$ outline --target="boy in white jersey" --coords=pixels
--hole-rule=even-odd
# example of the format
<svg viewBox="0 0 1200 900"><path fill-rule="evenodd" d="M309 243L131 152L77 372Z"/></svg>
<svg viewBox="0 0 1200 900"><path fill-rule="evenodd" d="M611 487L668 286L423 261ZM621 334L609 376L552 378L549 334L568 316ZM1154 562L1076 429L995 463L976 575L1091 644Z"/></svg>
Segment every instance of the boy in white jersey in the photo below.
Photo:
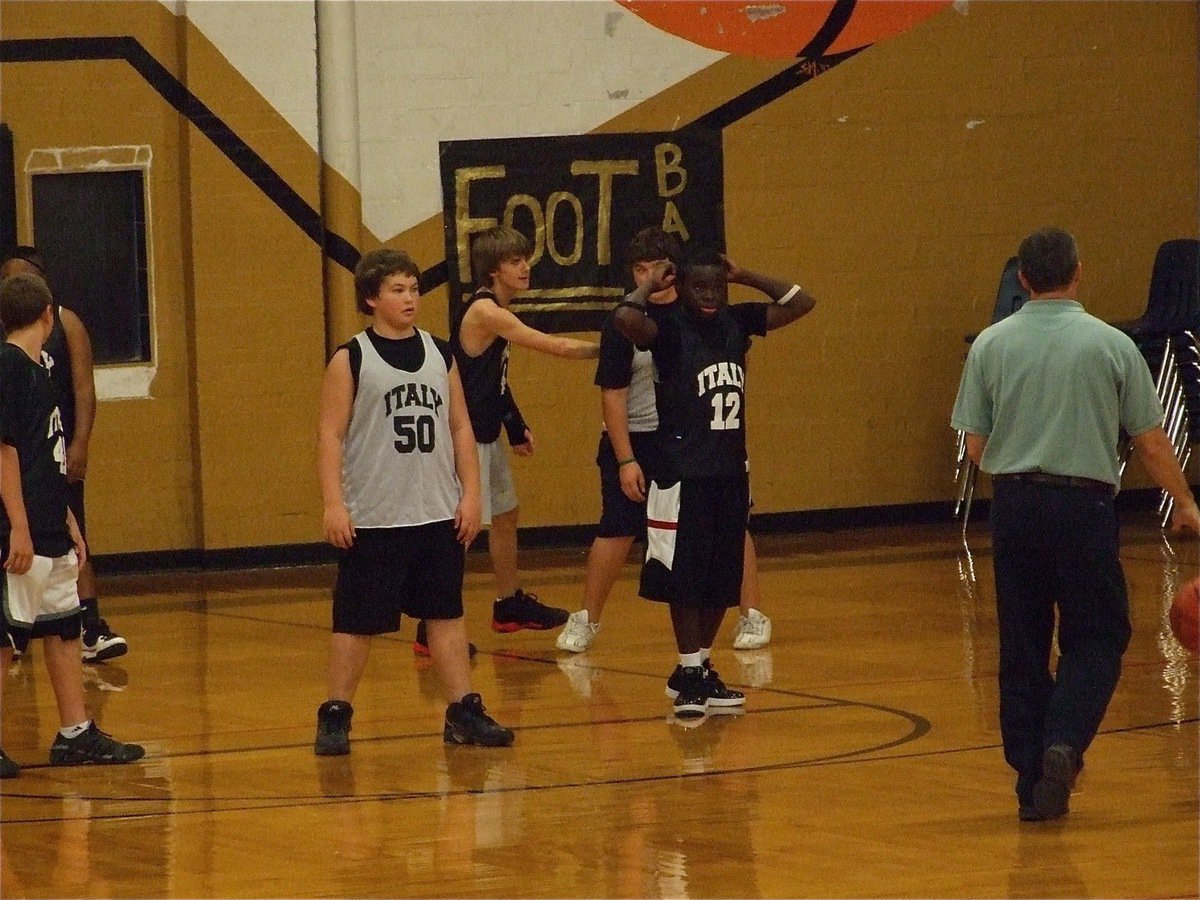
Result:
<svg viewBox="0 0 1200 900"><path fill-rule="evenodd" d="M447 700L444 733L445 743L509 746L515 735L486 715L480 695L471 691L467 640L463 620L462 590L465 550L480 530L480 479L474 439L459 374L447 344L414 326L419 296L419 267L404 253L383 248L364 255L354 273L359 309L373 317L373 325L336 350L323 381L318 432L318 472L324 508L323 526L326 539L342 551L334 597L328 675L328 700L319 707L315 754L347 755L353 696L366 666L372 636L399 630L402 613L426 620L429 648Z"/></svg>

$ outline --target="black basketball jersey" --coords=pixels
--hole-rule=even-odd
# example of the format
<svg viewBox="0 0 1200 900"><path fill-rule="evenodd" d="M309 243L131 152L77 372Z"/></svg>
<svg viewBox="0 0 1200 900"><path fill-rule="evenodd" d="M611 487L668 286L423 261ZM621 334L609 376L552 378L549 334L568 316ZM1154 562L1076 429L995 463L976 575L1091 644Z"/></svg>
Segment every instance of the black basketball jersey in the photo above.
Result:
<svg viewBox="0 0 1200 900"><path fill-rule="evenodd" d="M59 406L65 438L69 445L74 436L76 417L76 409L72 371L72 365L65 330L60 313L61 307L57 304L53 304L54 326L43 348L43 363L49 371L51 379L58 393ZM4 340L4 329L0 326L0 343Z"/></svg>
<svg viewBox="0 0 1200 900"><path fill-rule="evenodd" d="M499 336L478 356L469 356L462 347L460 331L457 327L451 337L454 356L457 361L470 419L478 443L491 443L498 439L502 425L515 409L515 404L509 389L507 376L509 356L508 340ZM466 308L481 298L495 299L495 294L486 290L479 290L467 301Z"/></svg>
<svg viewBox="0 0 1200 900"><path fill-rule="evenodd" d="M71 549L72 543L66 523L67 507L67 488L64 437L56 390L45 367L32 361L22 349L11 343L4 343L0 348L0 441L15 448L19 457L22 491L35 553L47 557L61 557ZM0 542L7 548L12 525L4 507L0 503Z"/></svg>
<svg viewBox="0 0 1200 900"><path fill-rule="evenodd" d="M43 347L43 363L47 368L52 382L57 392L59 408L62 419L63 432L68 445L74 436L76 419L76 411L71 359L64 326L61 317L61 307L57 304L53 304L54 325Z"/></svg>
<svg viewBox="0 0 1200 900"><path fill-rule="evenodd" d="M663 461L656 477L662 481L735 476L746 473L745 404L745 363L751 335L765 335L767 303L743 303L724 308L710 319L701 319L677 302L670 314L657 316L658 334L650 347L657 372L657 404Z"/></svg>

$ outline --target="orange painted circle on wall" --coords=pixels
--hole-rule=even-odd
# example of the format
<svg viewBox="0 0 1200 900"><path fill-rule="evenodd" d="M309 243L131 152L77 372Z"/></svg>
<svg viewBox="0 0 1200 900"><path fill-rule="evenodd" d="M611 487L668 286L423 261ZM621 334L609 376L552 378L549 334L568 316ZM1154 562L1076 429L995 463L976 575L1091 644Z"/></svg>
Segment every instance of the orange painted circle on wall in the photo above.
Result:
<svg viewBox="0 0 1200 900"><path fill-rule="evenodd" d="M837 3L814 0L783 0L779 2L731 2L719 0L618 0L623 6L657 28L705 47L738 55L769 58L792 58L805 48L830 20L832 28L841 15ZM854 6L849 18L823 55L832 55L878 42L905 31L947 7L952 0L859 0Z"/></svg>

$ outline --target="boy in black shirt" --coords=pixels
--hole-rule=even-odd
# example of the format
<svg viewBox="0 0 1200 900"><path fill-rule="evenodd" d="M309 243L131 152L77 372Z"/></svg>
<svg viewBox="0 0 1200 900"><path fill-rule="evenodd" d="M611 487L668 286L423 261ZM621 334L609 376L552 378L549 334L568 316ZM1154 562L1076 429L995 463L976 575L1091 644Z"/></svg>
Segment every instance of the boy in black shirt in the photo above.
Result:
<svg viewBox="0 0 1200 900"><path fill-rule="evenodd" d="M795 321L815 307L815 300L798 286L742 269L716 253L696 253L678 271L676 286L683 307L675 314L656 318L646 315L646 299L670 283L673 266L669 263L619 305L615 318L617 328L638 346L650 348L657 372L657 400L661 457L650 487L647 502L647 555L641 576L640 596L669 604L680 662L666 685L678 718L699 717L710 707L743 706L745 696L726 687L709 663L711 648L727 608L738 605L743 571L745 533L750 501L745 432L745 361L751 335L761 335ZM749 285L770 296L774 302L728 305L728 282Z"/></svg>
<svg viewBox="0 0 1200 900"><path fill-rule="evenodd" d="M467 301L457 328L453 329L451 341L461 375L479 455L482 484L483 524L489 528L488 542L497 594L493 607L492 629L507 634L521 629L544 630L562 626L568 618L567 610L542 604L536 594L525 592L519 585L517 558L518 502L506 453L498 440L504 429L513 453L524 457L534 453L534 439L516 404L508 380L509 343L566 359L596 359L600 345L560 335L545 334L521 322L508 308L515 295L529 288L531 247L525 235L509 227L498 226L480 233L472 243L471 264L478 289Z"/></svg>
<svg viewBox="0 0 1200 900"><path fill-rule="evenodd" d="M0 642L0 687L4 684L17 636L31 631L36 619L43 639L45 658L63 725L50 748L51 765L130 763L145 755L142 746L115 741L88 719L84 701L80 644L81 614L77 585L79 563L86 558L86 548L67 502L65 443L56 393L42 361L42 348L54 325L51 294L44 281L33 274L12 275L0 285L0 320L8 339L0 349L0 549L4 561L2 638ZM16 777L20 768L0 752L0 777Z"/></svg>

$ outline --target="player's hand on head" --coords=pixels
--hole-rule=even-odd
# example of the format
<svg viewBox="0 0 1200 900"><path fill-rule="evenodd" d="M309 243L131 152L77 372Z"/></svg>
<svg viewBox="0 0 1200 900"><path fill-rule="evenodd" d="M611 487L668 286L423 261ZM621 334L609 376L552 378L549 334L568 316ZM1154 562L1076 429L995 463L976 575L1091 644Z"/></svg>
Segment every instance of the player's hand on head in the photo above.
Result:
<svg viewBox="0 0 1200 900"><path fill-rule="evenodd" d="M739 282L742 276L743 270L729 257L725 253L718 254L724 265L726 282Z"/></svg>
<svg viewBox="0 0 1200 900"><path fill-rule="evenodd" d="M641 503L645 501L645 483L644 474L639 464L635 461L620 467L619 472L620 483L622 491L630 500Z"/></svg>
<svg viewBox="0 0 1200 900"><path fill-rule="evenodd" d="M325 539L334 546L340 549L347 549L351 547L355 536L355 531L348 510L343 505L326 509L323 516L323 527Z"/></svg>
<svg viewBox="0 0 1200 900"><path fill-rule="evenodd" d="M675 265L668 260L662 263L653 270L654 284L653 294L667 289L675 284L677 272Z"/></svg>

